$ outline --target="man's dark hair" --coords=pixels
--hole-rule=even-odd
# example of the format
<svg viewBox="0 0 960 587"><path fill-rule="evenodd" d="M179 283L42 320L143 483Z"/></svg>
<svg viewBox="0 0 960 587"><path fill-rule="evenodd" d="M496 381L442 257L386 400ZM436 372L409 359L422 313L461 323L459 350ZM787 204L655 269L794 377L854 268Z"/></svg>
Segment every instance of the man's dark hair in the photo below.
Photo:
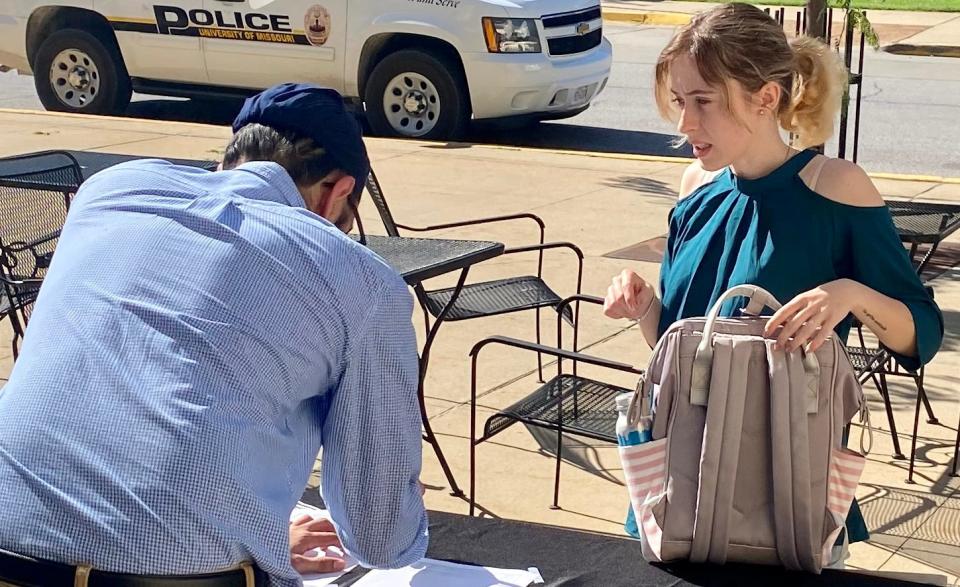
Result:
<svg viewBox="0 0 960 587"><path fill-rule="evenodd" d="M234 134L225 151L223 162L223 169L231 169L244 162L261 161L275 162L284 168L297 186L303 187L315 184L334 171L338 169L333 158L329 156L326 150L318 146L312 139L298 136L294 133L281 131L256 123L252 123L244 126Z"/></svg>

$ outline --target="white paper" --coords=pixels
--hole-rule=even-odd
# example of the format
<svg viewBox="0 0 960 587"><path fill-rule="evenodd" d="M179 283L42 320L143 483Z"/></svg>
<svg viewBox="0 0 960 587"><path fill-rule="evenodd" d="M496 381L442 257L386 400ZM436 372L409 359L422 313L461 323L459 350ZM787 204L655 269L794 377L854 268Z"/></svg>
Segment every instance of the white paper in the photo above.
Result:
<svg viewBox="0 0 960 587"><path fill-rule="evenodd" d="M429 559L423 559L410 566L394 570L372 570L355 583L354 587L402 587L406 586L425 587L524 587L543 582L537 569L523 570L505 569L464 565Z"/></svg>
<svg viewBox="0 0 960 587"><path fill-rule="evenodd" d="M335 547L313 549L307 553L309 556L327 554L344 558L346 565L343 571L324 574L312 574L303 576L303 583L305 587L326 587L336 584L337 579L357 566L358 562L352 557ZM316 518L330 519L328 511L300 502L291 513L290 517L291 521L305 514Z"/></svg>

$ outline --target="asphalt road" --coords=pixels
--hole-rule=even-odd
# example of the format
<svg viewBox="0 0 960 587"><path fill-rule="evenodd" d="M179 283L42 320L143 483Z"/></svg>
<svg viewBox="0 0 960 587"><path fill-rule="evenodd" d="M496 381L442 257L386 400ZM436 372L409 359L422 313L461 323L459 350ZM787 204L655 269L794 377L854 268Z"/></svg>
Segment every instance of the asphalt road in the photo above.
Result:
<svg viewBox="0 0 960 587"><path fill-rule="evenodd" d="M865 63L858 162L870 171L960 177L960 149L957 135L960 130L960 59L898 56L868 49ZM612 76L606 90L587 111L571 119L522 128L481 125L473 130L469 139L478 142L566 149L661 155L687 154L671 147L674 127L658 117L652 95L653 63L673 32L671 28L612 25L606 27L606 34L614 44L615 60ZM130 116L226 124L231 120L239 105L235 102L193 101L136 95L128 112ZM32 78L6 73L0 75L0 107L40 109ZM835 138L828 146L828 155L837 153L837 142ZM848 153L852 152L852 123Z"/></svg>

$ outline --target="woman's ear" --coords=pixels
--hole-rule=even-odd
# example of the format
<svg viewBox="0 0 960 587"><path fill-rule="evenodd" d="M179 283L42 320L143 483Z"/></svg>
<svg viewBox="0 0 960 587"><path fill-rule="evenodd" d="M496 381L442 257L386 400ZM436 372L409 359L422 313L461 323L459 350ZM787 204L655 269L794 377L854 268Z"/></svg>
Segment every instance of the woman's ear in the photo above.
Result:
<svg viewBox="0 0 960 587"><path fill-rule="evenodd" d="M767 82L754 96L754 102L761 114L765 111L766 112L776 113L779 109L782 92L782 87L777 82Z"/></svg>

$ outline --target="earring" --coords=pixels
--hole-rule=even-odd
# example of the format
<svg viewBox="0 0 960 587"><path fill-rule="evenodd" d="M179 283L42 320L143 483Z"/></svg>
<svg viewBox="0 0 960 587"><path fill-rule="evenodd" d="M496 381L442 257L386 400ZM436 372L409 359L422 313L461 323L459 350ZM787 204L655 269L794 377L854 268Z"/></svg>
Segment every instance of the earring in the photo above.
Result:
<svg viewBox="0 0 960 587"><path fill-rule="evenodd" d="M766 110L764 109L760 109L759 113L761 116L765 116L766 114Z"/></svg>

